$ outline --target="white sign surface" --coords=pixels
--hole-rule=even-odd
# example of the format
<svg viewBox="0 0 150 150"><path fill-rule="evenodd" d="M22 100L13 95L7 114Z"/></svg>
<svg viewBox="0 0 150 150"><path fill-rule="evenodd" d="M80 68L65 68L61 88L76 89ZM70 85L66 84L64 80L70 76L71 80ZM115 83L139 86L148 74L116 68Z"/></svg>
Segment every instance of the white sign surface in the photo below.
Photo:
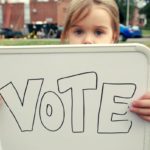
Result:
<svg viewBox="0 0 150 150"><path fill-rule="evenodd" d="M149 87L149 69L150 53L147 47L139 45L119 45L91 46L93 45L82 46L78 45L74 46L50 46L28 47L0 47L0 94L3 99L3 103L0 108L0 134L1 146L3 150L47 150L51 149L56 150L97 150L101 149L106 150L149 150L150 142L149 136L150 136L149 124L140 119L134 114L129 111L129 107L131 102L143 94Z"/></svg>

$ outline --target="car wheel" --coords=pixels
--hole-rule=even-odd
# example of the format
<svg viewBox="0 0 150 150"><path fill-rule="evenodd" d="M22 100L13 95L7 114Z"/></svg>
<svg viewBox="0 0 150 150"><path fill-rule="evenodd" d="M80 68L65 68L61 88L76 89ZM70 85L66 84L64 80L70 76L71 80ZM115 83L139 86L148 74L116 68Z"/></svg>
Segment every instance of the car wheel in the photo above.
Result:
<svg viewBox="0 0 150 150"><path fill-rule="evenodd" d="M127 40L127 39L124 35L120 34L119 38L119 42L123 42Z"/></svg>

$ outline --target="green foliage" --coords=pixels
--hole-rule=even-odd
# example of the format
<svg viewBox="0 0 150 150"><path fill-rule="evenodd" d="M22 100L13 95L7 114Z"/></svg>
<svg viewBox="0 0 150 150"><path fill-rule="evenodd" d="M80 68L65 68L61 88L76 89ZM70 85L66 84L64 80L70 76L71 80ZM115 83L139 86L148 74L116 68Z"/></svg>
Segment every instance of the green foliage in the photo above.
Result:
<svg viewBox="0 0 150 150"><path fill-rule="evenodd" d="M145 14L147 18L147 23L145 27L145 29L150 29L150 1L145 7L140 10L140 14Z"/></svg>
<svg viewBox="0 0 150 150"><path fill-rule="evenodd" d="M127 0L116 0L117 3L119 8L120 16L120 22L124 24L126 23L126 19L127 9ZM133 16L134 8L135 8L135 4L134 0L129 0L130 4L129 3L130 7L129 9L130 11L130 15L129 18L130 16L129 20L132 20Z"/></svg>
<svg viewBox="0 0 150 150"><path fill-rule="evenodd" d="M140 13L142 13L146 14L147 17L150 18L150 1L145 7L140 10Z"/></svg>

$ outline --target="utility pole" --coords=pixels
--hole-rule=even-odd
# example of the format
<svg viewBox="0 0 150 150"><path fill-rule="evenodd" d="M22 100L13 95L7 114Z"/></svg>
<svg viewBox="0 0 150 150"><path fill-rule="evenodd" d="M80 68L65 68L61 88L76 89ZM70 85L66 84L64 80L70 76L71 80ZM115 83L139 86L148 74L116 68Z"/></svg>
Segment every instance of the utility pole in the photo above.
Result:
<svg viewBox="0 0 150 150"><path fill-rule="evenodd" d="M130 8L130 0L126 0L127 4L126 19L126 26L130 25L129 24L129 20Z"/></svg>
<svg viewBox="0 0 150 150"><path fill-rule="evenodd" d="M30 21L30 3L29 2L25 2L24 5L24 23L26 24L30 23L31 19Z"/></svg>

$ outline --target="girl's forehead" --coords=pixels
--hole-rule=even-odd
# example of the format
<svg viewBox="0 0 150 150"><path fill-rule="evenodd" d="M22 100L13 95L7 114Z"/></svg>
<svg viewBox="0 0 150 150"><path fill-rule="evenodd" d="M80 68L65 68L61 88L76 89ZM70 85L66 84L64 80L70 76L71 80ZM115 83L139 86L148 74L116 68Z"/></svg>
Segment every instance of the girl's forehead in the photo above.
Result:
<svg viewBox="0 0 150 150"><path fill-rule="evenodd" d="M77 17L76 15L76 21L75 19L72 25L81 24L86 22L88 23L92 23L92 22L97 24L97 25L101 24L105 24L107 22L111 22L111 17L107 10L106 8L105 10L105 7L98 5L92 5L89 10L84 10L79 14L78 15Z"/></svg>

